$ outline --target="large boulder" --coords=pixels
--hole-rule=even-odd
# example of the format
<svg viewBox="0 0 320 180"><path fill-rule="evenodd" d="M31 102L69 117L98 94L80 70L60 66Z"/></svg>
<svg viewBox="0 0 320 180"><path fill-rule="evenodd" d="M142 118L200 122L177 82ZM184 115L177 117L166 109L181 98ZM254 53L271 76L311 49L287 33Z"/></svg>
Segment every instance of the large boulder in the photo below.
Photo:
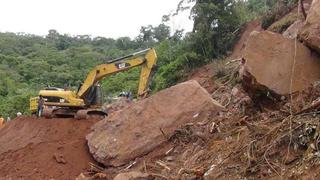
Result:
<svg viewBox="0 0 320 180"><path fill-rule="evenodd" d="M285 38L280 34L273 33L268 31L262 32L254 32L250 35L244 54L245 65L244 66L245 71L253 77L255 82L267 88L280 95L291 94L290 90L291 78L292 80L292 92L301 91L316 81L320 80L320 60L316 53L312 53L309 49L302 44L293 40ZM293 70L295 74L292 74Z"/></svg>
<svg viewBox="0 0 320 180"><path fill-rule="evenodd" d="M95 124L93 128L93 132L87 135L89 150L95 159L106 166L113 166L117 167L129 163L130 161L147 154L168 140L178 128L188 123L194 122L197 118L192 117L206 109L215 114L224 108L213 100L206 90L199 85L195 80L186 82L182 83L162 91L146 99L130 104L126 109L116 112L106 119Z"/></svg>
<svg viewBox="0 0 320 180"><path fill-rule="evenodd" d="M304 26L300 32L299 34L299 38L309 47L315 50L319 53L320 53L320 0L313 0L312 4L310 9Z"/></svg>

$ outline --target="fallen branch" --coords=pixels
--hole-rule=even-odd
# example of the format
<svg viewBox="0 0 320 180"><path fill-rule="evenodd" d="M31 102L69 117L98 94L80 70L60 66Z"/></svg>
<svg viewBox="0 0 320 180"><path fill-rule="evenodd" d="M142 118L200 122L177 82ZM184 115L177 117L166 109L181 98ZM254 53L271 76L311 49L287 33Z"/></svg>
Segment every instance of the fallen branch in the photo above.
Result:
<svg viewBox="0 0 320 180"><path fill-rule="evenodd" d="M280 177L281 177L281 176L275 168L274 170L274 168L269 162L266 156L266 155L269 150L269 148L270 150L273 145L272 143L272 145L268 147L264 154L264 156L263 156L269 167Z"/></svg>
<svg viewBox="0 0 320 180"><path fill-rule="evenodd" d="M297 115L308 112L309 111L316 109L320 107L320 101L318 101L314 103L308 107L294 114L295 115Z"/></svg>
<svg viewBox="0 0 320 180"><path fill-rule="evenodd" d="M169 179L169 178L163 175L154 173L150 173L150 175L158 177L165 179Z"/></svg>
<svg viewBox="0 0 320 180"><path fill-rule="evenodd" d="M241 58L237 58L239 59L234 59L227 62L225 65L228 65L235 62L241 61Z"/></svg>
<svg viewBox="0 0 320 180"><path fill-rule="evenodd" d="M103 172L105 169L97 165L90 162L89 163L89 164L91 171L96 172Z"/></svg>
<svg viewBox="0 0 320 180"><path fill-rule="evenodd" d="M159 130L160 130L162 134L165 138L166 139L169 141L170 139L164 132L160 126Z"/></svg>
<svg viewBox="0 0 320 180"><path fill-rule="evenodd" d="M170 170L172 169L163 162L159 160L155 162L157 163L155 164L157 164L162 167L168 170L168 171L172 171Z"/></svg>
<svg viewBox="0 0 320 180"><path fill-rule="evenodd" d="M303 0L300 0L300 5L302 13L304 17L304 19L305 21L307 17L306 12L304 7Z"/></svg>
<svg viewBox="0 0 320 180"><path fill-rule="evenodd" d="M128 170L129 169L134 165L136 164L136 161L133 162L127 166L124 170Z"/></svg>

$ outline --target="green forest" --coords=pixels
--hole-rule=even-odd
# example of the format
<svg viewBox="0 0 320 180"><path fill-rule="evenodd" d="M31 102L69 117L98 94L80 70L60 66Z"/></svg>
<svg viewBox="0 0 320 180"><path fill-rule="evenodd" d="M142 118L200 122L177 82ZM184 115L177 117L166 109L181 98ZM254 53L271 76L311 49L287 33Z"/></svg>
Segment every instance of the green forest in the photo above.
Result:
<svg viewBox="0 0 320 180"><path fill-rule="evenodd" d="M140 34L135 38L123 37L116 39L101 37L94 37L87 35L70 35L61 33L57 30L51 29L46 36L39 36L31 34L0 32L0 112L4 116L14 117L17 112L28 113L29 103L29 97L37 95L39 90L47 86L62 87L66 84L75 89L84 79L89 71L95 66L115 58L150 47L154 47L158 55L158 70L151 84L152 90L155 92L173 85L185 79L188 73L195 68L226 56L233 46L247 22L257 18L261 19L264 29L277 19L282 7L291 7L295 0L248 0L244 1L238 0L182 0L178 5L175 13L162 16L162 22L157 26L146 25L141 27ZM101 83L105 94L109 96L116 95L122 91L129 91L136 92L139 78L139 68L117 74L107 78ZM191 8L190 18L194 21L193 31L185 33L182 29L170 33L170 27L166 25L169 19L187 8Z"/></svg>

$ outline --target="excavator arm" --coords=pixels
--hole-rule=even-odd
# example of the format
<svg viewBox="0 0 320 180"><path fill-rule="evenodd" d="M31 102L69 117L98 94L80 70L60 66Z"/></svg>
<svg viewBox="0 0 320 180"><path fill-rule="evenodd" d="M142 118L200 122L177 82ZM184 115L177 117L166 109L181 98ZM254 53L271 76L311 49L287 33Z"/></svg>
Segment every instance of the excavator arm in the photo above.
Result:
<svg viewBox="0 0 320 180"><path fill-rule="evenodd" d="M151 48L127 56L110 61L105 64L98 65L94 69L90 71L84 82L77 93L77 97L83 98L91 87L107 76L133 68L137 66L142 66L140 76L140 80L138 90L138 96L143 96L147 91L150 79L151 79L152 73L156 65L156 61L157 57L155 50Z"/></svg>

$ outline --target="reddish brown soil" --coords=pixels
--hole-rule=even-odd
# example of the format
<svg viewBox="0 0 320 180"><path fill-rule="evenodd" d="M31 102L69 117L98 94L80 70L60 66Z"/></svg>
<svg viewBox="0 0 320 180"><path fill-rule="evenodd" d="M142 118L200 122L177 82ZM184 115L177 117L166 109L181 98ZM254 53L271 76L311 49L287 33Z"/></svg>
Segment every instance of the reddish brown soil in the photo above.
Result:
<svg viewBox="0 0 320 180"><path fill-rule="evenodd" d="M197 69L191 73L188 79L191 80L195 80L210 93L211 93L216 89L216 85L214 81L213 77L215 73L214 63L213 65L212 63L207 65L206 65Z"/></svg>
<svg viewBox="0 0 320 180"><path fill-rule="evenodd" d="M41 119L33 117L24 117L26 116L15 119L4 125L0 130L0 142L1 146L0 151L0 178L9 178L16 179L20 178L25 179L48 179L52 178L57 179L73 179L87 169L89 161L95 163L88 151L85 138L91 127L98 120L82 120L80 121L72 119Z"/></svg>

